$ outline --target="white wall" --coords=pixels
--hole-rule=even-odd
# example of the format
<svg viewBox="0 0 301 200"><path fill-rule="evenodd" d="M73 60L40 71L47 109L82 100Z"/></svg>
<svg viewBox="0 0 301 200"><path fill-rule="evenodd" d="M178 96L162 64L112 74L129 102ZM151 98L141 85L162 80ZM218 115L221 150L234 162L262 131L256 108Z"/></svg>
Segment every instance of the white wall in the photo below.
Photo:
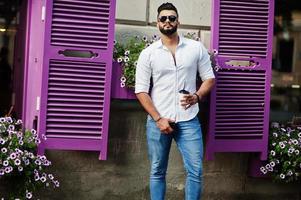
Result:
<svg viewBox="0 0 301 200"><path fill-rule="evenodd" d="M150 36L159 33L155 25L157 13L157 9L161 4L167 2L163 0L117 0L116 17L116 39L120 41L124 41L128 37L132 35L145 35ZM187 1L179 0L169 0L168 2L172 3L177 7L179 14L180 25L179 32L182 34L189 32L195 32L201 39L207 48L209 48L210 42L210 30L209 32L211 21L211 0L191 0Z"/></svg>

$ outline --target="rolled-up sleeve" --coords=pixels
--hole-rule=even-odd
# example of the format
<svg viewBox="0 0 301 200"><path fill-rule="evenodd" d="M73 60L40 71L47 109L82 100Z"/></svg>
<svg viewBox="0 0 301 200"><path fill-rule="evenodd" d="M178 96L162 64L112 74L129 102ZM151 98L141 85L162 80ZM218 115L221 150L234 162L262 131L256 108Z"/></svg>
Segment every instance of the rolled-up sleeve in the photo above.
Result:
<svg viewBox="0 0 301 200"><path fill-rule="evenodd" d="M204 81L211 78L215 78L215 76L212 68L211 63L210 57L206 48L200 43L200 54L198 62L198 70L200 78Z"/></svg>
<svg viewBox="0 0 301 200"><path fill-rule="evenodd" d="M147 92L147 93L149 92L151 73L151 69L149 60L149 56L145 49L140 54L138 60L136 69L135 80L135 93Z"/></svg>

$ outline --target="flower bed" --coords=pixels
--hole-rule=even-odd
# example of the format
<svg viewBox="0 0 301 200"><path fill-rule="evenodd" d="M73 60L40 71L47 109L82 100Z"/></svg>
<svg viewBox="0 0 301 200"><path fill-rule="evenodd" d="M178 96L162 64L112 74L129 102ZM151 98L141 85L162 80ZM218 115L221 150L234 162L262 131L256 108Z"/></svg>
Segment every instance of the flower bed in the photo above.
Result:
<svg viewBox="0 0 301 200"><path fill-rule="evenodd" d="M270 133L269 146L269 154L267 163L259 169L264 175L271 175L275 181L284 182L291 182L300 181L301 169L301 127L286 126L281 126L277 123L273 123L271 127Z"/></svg>
<svg viewBox="0 0 301 200"><path fill-rule="evenodd" d="M6 188L8 192L7 196L1 196L4 194L0 194L0 198L5 199L30 199L34 197L34 192L43 187L59 187L59 183L52 174L48 174L45 170L52 164L44 155L37 155L37 146L41 141L35 129L25 131L22 127L22 120L15 120L10 117L2 117L0 120L0 180L6 183ZM47 137L43 137L44 141Z"/></svg>

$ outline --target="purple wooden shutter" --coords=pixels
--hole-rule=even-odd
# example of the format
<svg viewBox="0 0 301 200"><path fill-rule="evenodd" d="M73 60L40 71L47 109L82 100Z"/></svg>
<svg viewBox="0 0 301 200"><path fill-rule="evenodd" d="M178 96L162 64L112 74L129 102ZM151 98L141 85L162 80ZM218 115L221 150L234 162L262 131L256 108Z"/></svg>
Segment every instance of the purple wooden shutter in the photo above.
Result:
<svg viewBox="0 0 301 200"><path fill-rule="evenodd" d="M40 153L47 149L60 149L81 150L100 151L99 159L103 160L107 158L107 146L109 115L112 62L113 41L114 37L115 0L49 0L46 5L45 32L44 56L41 107L39 123L39 130L40 134L45 134L47 138L40 146Z"/></svg>
<svg viewBox="0 0 301 200"><path fill-rule="evenodd" d="M212 40L211 48L217 51L216 62L217 60L216 84L211 95L209 130L209 134L207 138L207 144L206 155L207 159L213 159L214 152L261 152L261 159L267 159L267 153L269 114L270 89L271 69L272 42L273 32L274 0L243 0L239 1L231 0L213 0L212 36Z"/></svg>

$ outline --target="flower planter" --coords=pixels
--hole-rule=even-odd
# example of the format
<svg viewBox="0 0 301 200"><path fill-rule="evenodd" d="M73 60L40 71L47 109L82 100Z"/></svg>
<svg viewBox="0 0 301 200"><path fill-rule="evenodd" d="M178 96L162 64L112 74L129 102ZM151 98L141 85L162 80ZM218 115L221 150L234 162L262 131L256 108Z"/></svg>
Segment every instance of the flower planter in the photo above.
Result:
<svg viewBox="0 0 301 200"><path fill-rule="evenodd" d="M116 99L127 99L131 100L132 99L136 99L136 94L135 96L134 90L126 88L127 87L121 87L121 83L120 79L122 75L122 66L117 62L113 61L112 68L112 77L111 84L112 82L111 89L111 98Z"/></svg>

